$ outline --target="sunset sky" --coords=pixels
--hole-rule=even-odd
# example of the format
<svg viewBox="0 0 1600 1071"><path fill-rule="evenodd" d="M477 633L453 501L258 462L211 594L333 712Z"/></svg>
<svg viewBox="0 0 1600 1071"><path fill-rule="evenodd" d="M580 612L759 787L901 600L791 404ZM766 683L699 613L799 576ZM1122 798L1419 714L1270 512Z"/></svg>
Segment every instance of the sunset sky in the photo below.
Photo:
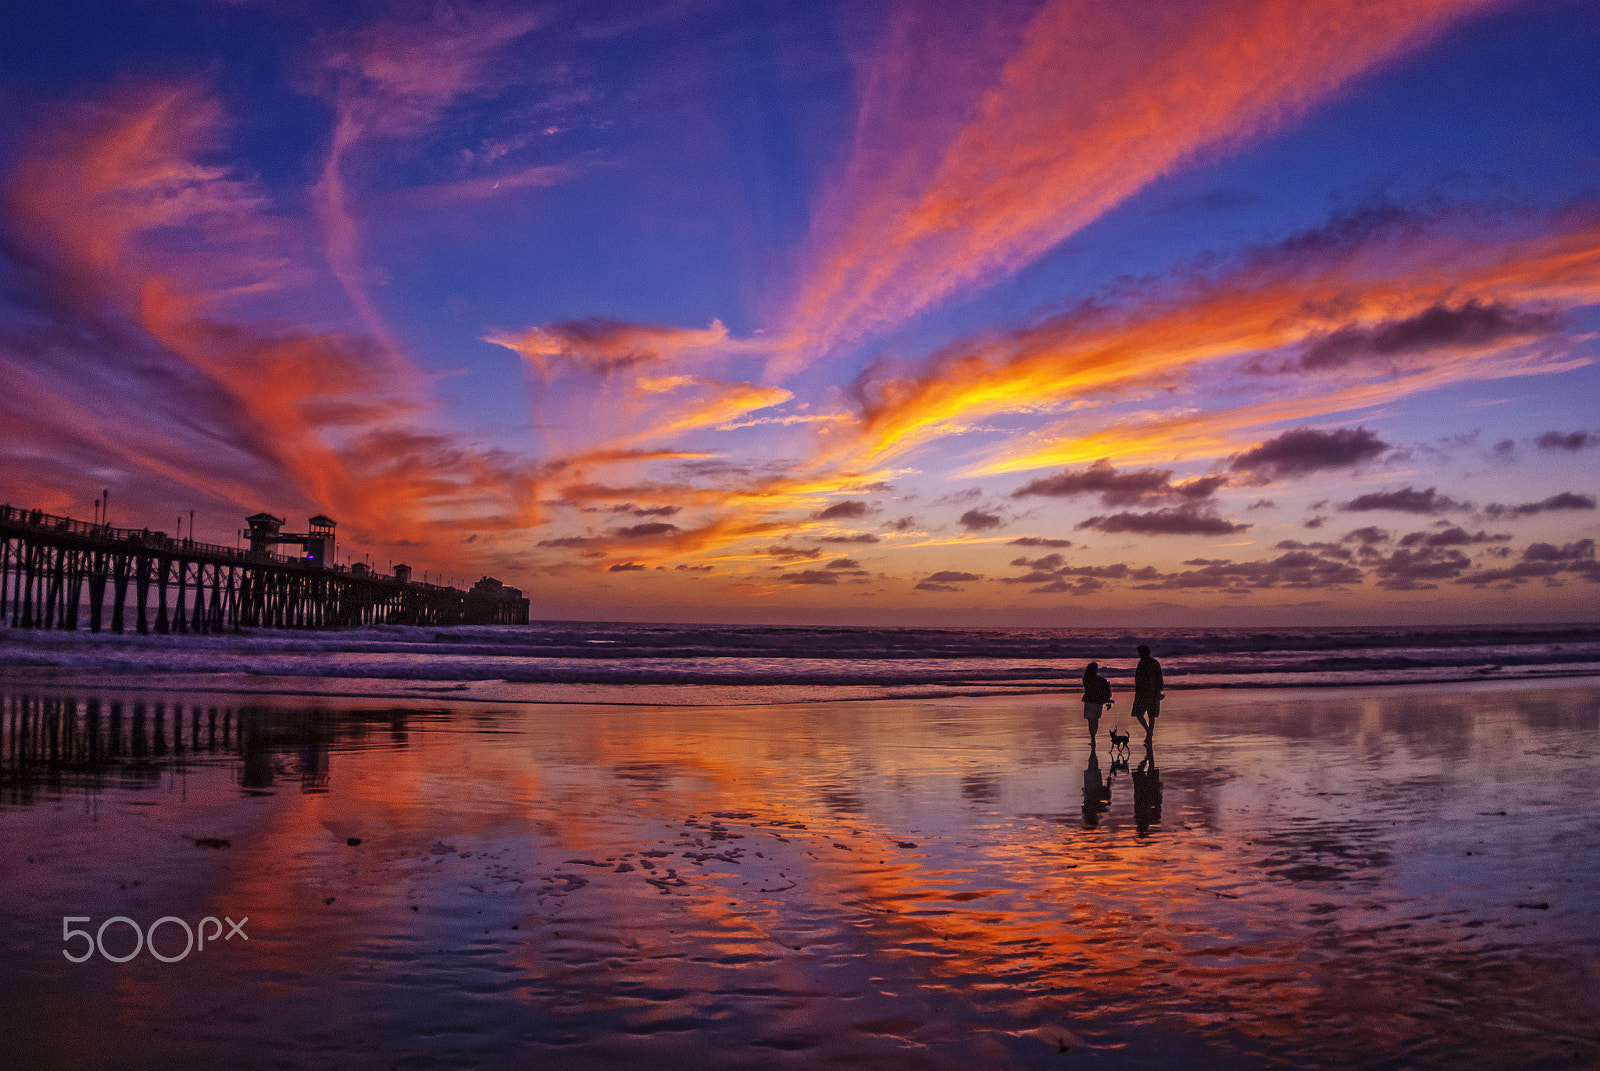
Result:
<svg viewBox="0 0 1600 1071"><path fill-rule="evenodd" d="M468 4L218 0L8 4L0 55L0 500L85 518L107 488L113 524L167 529L193 508L200 538L231 545L246 513L336 517L342 556L473 580L486 572L527 589L535 617L726 622L1069 625L1593 621L1600 531L1600 5L1580 0L1009 0L1003 3L721 0Z"/></svg>

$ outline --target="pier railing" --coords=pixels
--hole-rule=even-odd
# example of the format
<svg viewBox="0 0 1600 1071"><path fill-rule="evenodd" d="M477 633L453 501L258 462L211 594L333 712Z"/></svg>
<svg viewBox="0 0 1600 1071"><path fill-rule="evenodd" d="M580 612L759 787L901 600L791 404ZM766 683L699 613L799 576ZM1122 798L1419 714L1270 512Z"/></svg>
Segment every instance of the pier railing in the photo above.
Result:
<svg viewBox="0 0 1600 1071"><path fill-rule="evenodd" d="M223 558L235 558L256 561L270 561L287 566L304 564L297 557L265 552L253 552L247 549L172 537L161 531L116 527L4 505L0 507L0 524L13 524L26 528L158 550L177 550Z"/></svg>

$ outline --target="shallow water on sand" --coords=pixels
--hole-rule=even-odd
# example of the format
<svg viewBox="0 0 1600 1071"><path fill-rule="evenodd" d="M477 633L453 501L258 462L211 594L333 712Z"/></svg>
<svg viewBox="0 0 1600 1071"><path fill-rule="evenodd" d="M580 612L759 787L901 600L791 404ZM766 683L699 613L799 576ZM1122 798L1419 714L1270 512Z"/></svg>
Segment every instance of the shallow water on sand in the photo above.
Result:
<svg viewBox="0 0 1600 1071"><path fill-rule="evenodd" d="M1148 760L1136 734L1128 768L1114 765L1103 727L1094 767L1076 708L1025 697L725 708L485 707L0 686L0 1067L234 1067L950 1067L1592 1067L1600 1056L1600 899L1593 872L1600 844L1600 685L1590 682L1322 692L1185 693L1170 702ZM174 962L64 958L63 916L94 932L108 918L245 918L245 933ZM184 950L182 928L166 922L154 940L169 959ZM116 922L103 935L113 957L134 949L132 931Z"/></svg>

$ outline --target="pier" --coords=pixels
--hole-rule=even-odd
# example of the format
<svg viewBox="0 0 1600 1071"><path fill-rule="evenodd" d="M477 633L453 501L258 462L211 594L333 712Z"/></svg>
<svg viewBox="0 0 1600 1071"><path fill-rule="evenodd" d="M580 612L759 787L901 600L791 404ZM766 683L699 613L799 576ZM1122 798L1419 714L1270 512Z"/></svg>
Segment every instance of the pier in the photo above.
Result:
<svg viewBox="0 0 1600 1071"><path fill-rule="evenodd" d="M377 573L363 564L341 567L330 563L333 521L316 517L309 536L282 535L259 514L251 518L251 550L173 538L147 529L119 528L7 506L0 507L0 623L16 628L123 632L131 626L137 633L213 633L251 628L337 628L379 624L442 626L469 624L527 624L530 604L521 592L487 576L468 590L413 581L408 566L396 566L393 576ZM299 543L311 552L298 556L281 555L268 548L280 543Z"/></svg>

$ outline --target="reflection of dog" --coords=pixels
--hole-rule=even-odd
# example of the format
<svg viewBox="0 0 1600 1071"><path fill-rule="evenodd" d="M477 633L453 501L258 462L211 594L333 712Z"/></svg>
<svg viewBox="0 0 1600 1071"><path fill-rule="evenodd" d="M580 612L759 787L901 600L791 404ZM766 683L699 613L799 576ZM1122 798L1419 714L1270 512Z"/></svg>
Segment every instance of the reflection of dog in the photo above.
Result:
<svg viewBox="0 0 1600 1071"><path fill-rule="evenodd" d="M1120 759L1125 761L1129 755L1130 732L1122 730L1110 729L1109 734L1111 746L1111 755L1114 762Z"/></svg>

